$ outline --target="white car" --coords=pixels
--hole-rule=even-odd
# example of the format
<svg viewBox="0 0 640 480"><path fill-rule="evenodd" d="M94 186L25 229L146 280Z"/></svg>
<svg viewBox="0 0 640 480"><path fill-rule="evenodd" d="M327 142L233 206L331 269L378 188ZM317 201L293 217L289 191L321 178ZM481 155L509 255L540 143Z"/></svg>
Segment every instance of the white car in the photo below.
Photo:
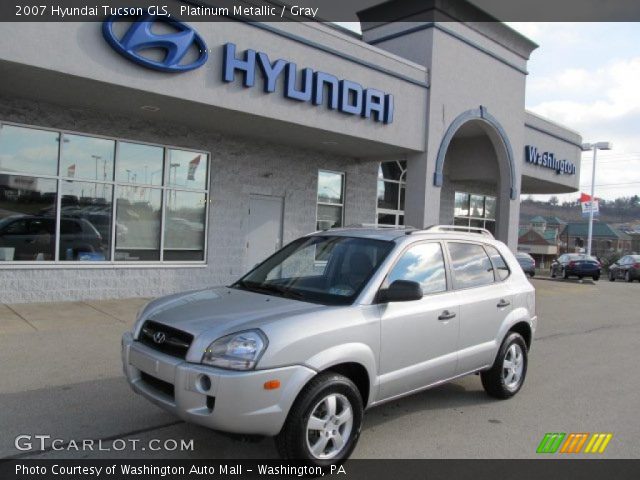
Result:
<svg viewBox="0 0 640 480"><path fill-rule="evenodd" d="M211 288L156 299L142 309L132 331L123 335L122 352L125 373L134 391L185 420L222 431L273 436L282 457L300 459L319 465L339 462L350 456L359 438L364 410L477 371L488 394L504 400L518 393L527 373L527 357L536 328L535 292L511 251L484 229L461 233L457 227L439 226L424 230L365 228L349 228L317 232L290 243L229 287Z"/></svg>

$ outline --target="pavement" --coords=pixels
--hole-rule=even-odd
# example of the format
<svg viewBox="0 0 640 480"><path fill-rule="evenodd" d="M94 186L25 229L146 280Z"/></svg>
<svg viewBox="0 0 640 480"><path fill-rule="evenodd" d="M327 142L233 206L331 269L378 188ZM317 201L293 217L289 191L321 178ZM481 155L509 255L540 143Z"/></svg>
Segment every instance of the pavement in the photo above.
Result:
<svg viewBox="0 0 640 480"><path fill-rule="evenodd" d="M536 448L546 432L611 432L614 436L602 458L640 458L640 425L636 411L640 402L640 377L638 370L640 335L640 284L570 281L535 278L539 327L531 353L527 381L518 395L509 401L498 401L486 396L476 375L368 410L361 438L353 458L536 458ZM132 324L137 311L146 299L134 299L37 304L0 305L0 457L43 458L277 458L272 440L228 436L180 421L132 392L123 378L120 361L120 337ZM20 452L13 446L17 435L47 435L69 441L94 440L93 452L74 449ZM168 440L169 449L182 440L193 441L193 451L150 450L150 439L156 448Z"/></svg>

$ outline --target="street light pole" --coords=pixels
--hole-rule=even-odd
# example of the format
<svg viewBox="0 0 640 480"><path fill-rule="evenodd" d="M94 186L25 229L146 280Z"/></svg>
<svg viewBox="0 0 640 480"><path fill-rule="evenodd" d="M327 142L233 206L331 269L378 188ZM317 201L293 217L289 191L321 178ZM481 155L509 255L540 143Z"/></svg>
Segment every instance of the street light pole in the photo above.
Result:
<svg viewBox="0 0 640 480"><path fill-rule="evenodd" d="M591 190L588 230L587 249L587 255L591 257L592 251L593 225L594 213L595 191L595 178L596 168L597 150L611 150L613 145L609 142L598 142L592 144L588 143L582 144L582 150L585 151L593 150L593 163L592 167Z"/></svg>

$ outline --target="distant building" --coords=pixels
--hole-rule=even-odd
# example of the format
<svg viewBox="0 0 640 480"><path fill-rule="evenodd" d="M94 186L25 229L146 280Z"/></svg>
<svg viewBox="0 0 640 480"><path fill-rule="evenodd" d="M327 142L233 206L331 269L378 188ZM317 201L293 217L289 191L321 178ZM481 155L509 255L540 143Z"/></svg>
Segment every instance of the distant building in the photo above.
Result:
<svg viewBox="0 0 640 480"><path fill-rule="evenodd" d="M621 255L631 253L632 249L632 240L631 236L606 223L594 222L593 225L592 255L602 258L614 253ZM572 252L576 252L587 248L588 230L588 222L581 222L579 223L568 223L560 233L560 239L562 246L561 253Z"/></svg>
<svg viewBox="0 0 640 480"><path fill-rule="evenodd" d="M544 217L542 216L536 216L530 220L528 225L520 226L519 230L518 247L518 251L529 253L536 261L538 267L545 268L558 255L560 239L559 233L567 223L555 216Z"/></svg>

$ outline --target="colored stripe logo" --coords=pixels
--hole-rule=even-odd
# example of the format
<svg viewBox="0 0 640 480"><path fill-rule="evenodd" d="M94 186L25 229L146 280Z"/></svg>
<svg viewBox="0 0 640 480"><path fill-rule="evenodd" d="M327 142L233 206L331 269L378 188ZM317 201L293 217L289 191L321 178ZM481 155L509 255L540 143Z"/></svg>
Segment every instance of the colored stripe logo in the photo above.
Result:
<svg viewBox="0 0 640 480"><path fill-rule="evenodd" d="M604 453L613 436L613 433L568 433L546 433L543 438L538 447L535 453L542 454L553 454L557 452L563 454L574 454L583 453L600 454Z"/></svg>

